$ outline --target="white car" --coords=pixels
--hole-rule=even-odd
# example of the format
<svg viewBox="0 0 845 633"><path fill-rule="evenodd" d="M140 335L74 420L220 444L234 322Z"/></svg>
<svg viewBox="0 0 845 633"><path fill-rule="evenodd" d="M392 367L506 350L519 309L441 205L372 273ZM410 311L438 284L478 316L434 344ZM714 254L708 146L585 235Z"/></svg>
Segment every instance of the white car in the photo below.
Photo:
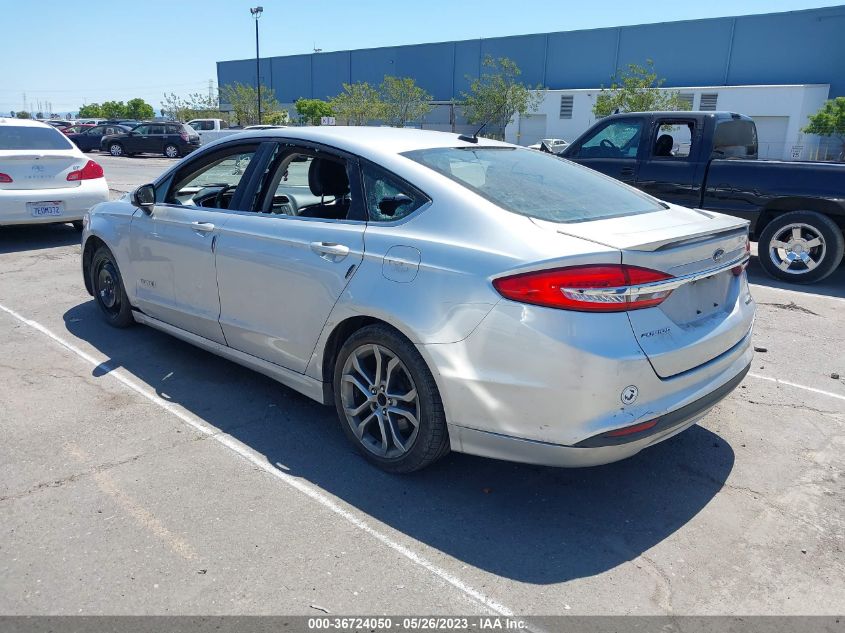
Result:
<svg viewBox="0 0 845 633"><path fill-rule="evenodd" d="M528 146L529 149L532 149L549 152L549 153L558 154L566 148L570 144L563 139L549 138L547 139L543 139L539 142Z"/></svg>
<svg viewBox="0 0 845 633"><path fill-rule="evenodd" d="M0 118L0 225L59 223L69 222L81 230L83 216L93 206L109 199L109 191L102 167L94 161L87 158L67 137L54 127L38 121Z"/></svg>

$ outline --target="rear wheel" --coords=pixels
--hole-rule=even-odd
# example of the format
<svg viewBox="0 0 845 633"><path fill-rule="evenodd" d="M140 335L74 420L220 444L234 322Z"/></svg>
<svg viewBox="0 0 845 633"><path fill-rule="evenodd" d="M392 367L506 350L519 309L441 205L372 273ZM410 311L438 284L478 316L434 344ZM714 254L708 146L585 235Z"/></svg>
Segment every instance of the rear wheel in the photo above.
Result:
<svg viewBox="0 0 845 633"><path fill-rule="evenodd" d="M758 244L758 256L763 269L774 278L795 283L811 283L819 281L830 275L837 267L841 261L845 252L845 242L842 231L832 219L820 213L809 211L794 211L775 217L761 232Z"/></svg>
<svg viewBox="0 0 845 633"><path fill-rule="evenodd" d="M107 323L115 327L124 328L134 323L129 303L118 267L113 255L107 247L101 245L93 255L89 272L95 299Z"/></svg>
<svg viewBox="0 0 845 633"><path fill-rule="evenodd" d="M169 144L164 147L164 155L169 158L177 158L179 155L179 151L177 145Z"/></svg>
<svg viewBox="0 0 845 633"><path fill-rule="evenodd" d="M442 402L432 375L416 348L398 332L385 325L372 325L355 332L343 345L336 359L333 380L336 406L344 433L366 459L388 472L406 473L425 468L448 452L449 442Z"/></svg>
<svg viewBox="0 0 845 633"><path fill-rule="evenodd" d="M113 143L109 145L109 153L113 156L118 157L124 155L124 150L123 146L119 143Z"/></svg>

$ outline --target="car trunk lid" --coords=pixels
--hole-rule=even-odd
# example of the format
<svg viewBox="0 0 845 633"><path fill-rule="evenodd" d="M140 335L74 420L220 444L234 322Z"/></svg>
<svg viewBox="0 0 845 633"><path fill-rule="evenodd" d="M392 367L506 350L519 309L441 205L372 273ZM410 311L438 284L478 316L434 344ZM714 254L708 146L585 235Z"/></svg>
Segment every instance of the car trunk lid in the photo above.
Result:
<svg viewBox="0 0 845 633"><path fill-rule="evenodd" d="M659 377L668 378L703 365L731 349L747 335L753 319L754 311L745 276L736 274L735 267L747 258L747 222L738 218L675 206L651 213L569 224L533 220L542 227L620 250L622 264L660 271L674 278L678 284L664 301L656 307L629 311L628 315L634 335Z"/></svg>
<svg viewBox="0 0 845 633"><path fill-rule="evenodd" d="M79 181L68 181L67 177L70 172L82 169L87 161L74 150L0 150L0 173L6 174L10 178L11 182L0 181L0 189L13 190L49 189L75 187L79 186Z"/></svg>

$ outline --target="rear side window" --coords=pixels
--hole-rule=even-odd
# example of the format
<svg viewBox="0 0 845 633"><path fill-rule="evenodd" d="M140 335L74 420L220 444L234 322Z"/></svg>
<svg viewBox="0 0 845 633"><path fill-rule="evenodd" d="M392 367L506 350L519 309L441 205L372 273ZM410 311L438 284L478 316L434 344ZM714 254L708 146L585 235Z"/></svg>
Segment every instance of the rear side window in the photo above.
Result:
<svg viewBox="0 0 845 633"><path fill-rule="evenodd" d="M60 132L53 127L17 126L0 126L0 150L65 150L73 147L70 141Z"/></svg>
<svg viewBox="0 0 845 633"><path fill-rule="evenodd" d="M373 165L364 165L362 171L366 201L369 219L378 222L386 222L398 220L412 213L428 201L423 195L396 177Z"/></svg>
<svg viewBox="0 0 845 633"><path fill-rule="evenodd" d="M757 142L756 127L753 121L740 119L718 121L714 134L712 158L757 158Z"/></svg>
<svg viewBox="0 0 845 633"><path fill-rule="evenodd" d="M658 201L597 172L545 153L527 149L503 147L479 147L475 148L435 148L411 151L403 155L451 179L508 211L553 222L578 222L652 212L664 208Z"/></svg>

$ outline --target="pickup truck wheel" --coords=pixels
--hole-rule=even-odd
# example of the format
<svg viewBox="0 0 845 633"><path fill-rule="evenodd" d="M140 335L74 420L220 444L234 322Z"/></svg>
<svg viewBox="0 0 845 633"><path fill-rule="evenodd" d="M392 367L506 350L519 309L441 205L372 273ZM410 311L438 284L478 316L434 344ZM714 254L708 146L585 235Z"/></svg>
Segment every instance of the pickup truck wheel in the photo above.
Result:
<svg viewBox="0 0 845 633"><path fill-rule="evenodd" d="M841 230L832 219L822 214L810 211L793 211L776 217L766 226L760 235L759 246L759 259L764 270L774 278L795 283L813 283L821 280L828 276L837 268L843 257L845 250L845 239Z"/></svg>

